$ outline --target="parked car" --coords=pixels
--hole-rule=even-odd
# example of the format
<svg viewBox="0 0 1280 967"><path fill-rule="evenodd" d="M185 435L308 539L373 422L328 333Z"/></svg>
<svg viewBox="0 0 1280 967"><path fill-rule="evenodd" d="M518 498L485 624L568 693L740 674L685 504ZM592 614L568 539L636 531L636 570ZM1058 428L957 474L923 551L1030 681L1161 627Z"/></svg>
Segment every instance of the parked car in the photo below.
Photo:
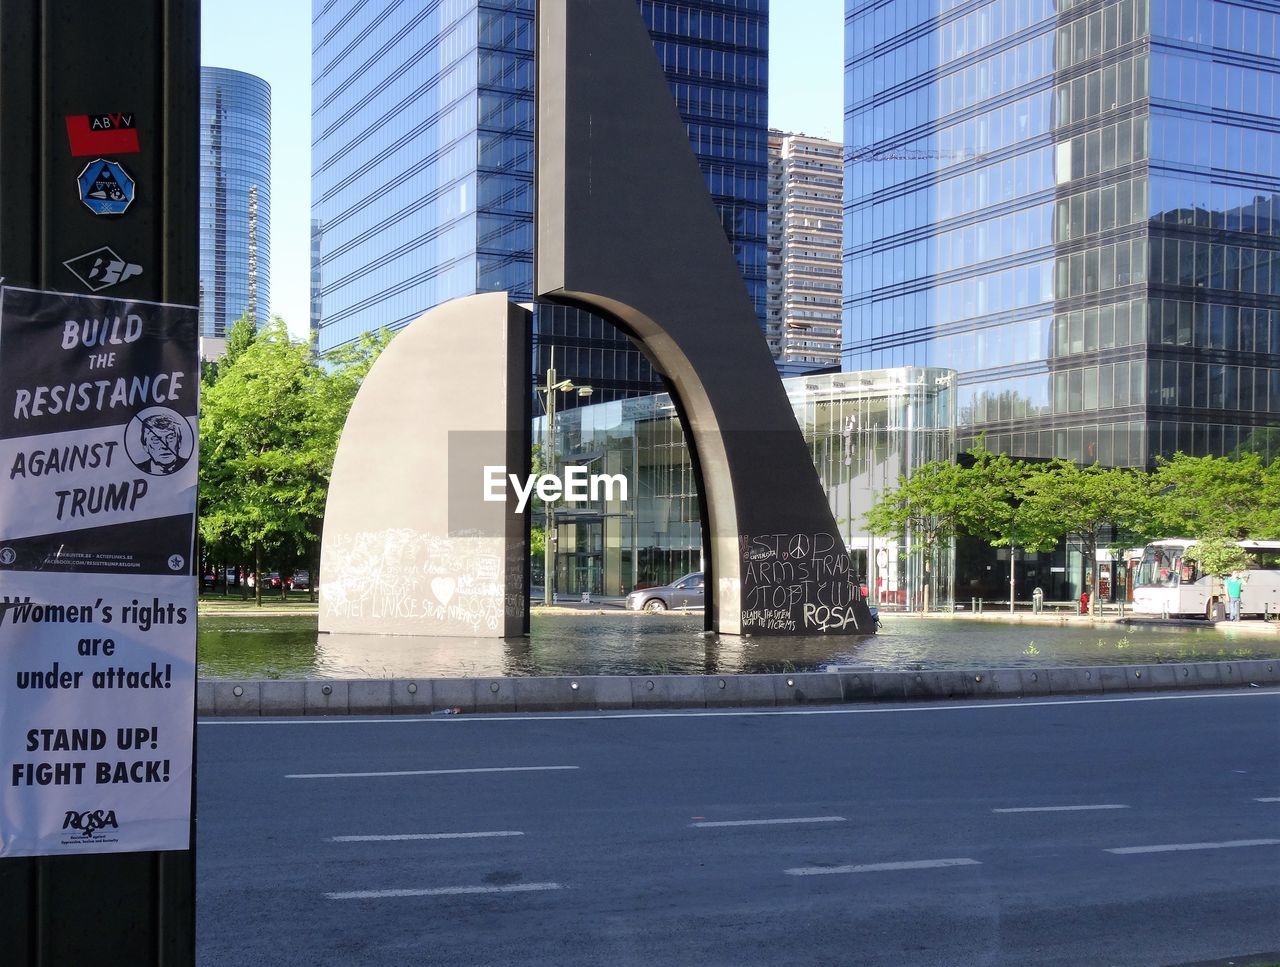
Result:
<svg viewBox="0 0 1280 967"><path fill-rule="evenodd" d="M297 570L289 580L291 589L296 590L309 590L311 586L309 572L305 570Z"/></svg>
<svg viewBox="0 0 1280 967"><path fill-rule="evenodd" d="M272 571L263 576L261 580L261 586L264 591L273 590L277 591L281 589L282 581L278 572Z"/></svg>
<svg viewBox="0 0 1280 967"><path fill-rule="evenodd" d="M705 603L703 572L693 572L682 577L670 585L635 590L627 596L625 606L629 610L653 612L678 609L703 608Z"/></svg>

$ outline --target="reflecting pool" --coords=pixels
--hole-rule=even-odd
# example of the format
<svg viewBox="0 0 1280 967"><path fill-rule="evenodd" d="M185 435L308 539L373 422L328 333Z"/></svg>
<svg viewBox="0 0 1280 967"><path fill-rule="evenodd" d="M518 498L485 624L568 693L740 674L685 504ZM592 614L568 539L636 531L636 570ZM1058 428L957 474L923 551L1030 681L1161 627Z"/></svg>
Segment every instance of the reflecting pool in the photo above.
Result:
<svg viewBox="0 0 1280 967"><path fill-rule="evenodd" d="M405 678L617 674L704 674L817 670L829 663L863 665L879 670L1158 663L1235 658L1280 658L1280 637L1241 634L1239 630L1111 624L1094 626L1011 624L889 615L879 635L863 638L721 638L703 634L701 615L616 614L533 615L532 635L523 641L318 635L315 616L201 618L198 649L199 675L209 679Z"/></svg>

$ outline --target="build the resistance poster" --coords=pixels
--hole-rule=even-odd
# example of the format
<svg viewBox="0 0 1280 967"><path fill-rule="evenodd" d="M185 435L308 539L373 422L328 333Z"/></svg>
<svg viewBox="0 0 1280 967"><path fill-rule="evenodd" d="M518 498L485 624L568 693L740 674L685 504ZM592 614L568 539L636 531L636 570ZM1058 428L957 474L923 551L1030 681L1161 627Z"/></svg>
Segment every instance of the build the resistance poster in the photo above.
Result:
<svg viewBox="0 0 1280 967"><path fill-rule="evenodd" d="M196 501L198 374L197 314L195 308L10 288L0 291L0 857L184 849L189 848L196 648L196 587L192 557Z"/></svg>

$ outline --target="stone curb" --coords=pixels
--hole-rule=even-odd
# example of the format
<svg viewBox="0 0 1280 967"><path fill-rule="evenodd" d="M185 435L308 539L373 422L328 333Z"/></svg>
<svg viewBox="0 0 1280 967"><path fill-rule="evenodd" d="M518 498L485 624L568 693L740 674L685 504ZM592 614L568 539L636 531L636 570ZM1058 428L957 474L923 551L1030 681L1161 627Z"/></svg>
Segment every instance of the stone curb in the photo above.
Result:
<svg viewBox="0 0 1280 967"><path fill-rule="evenodd" d="M1231 687L1280 687L1280 659L1253 659L1241 661L1119 666L906 671L873 671L835 666L824 672L747 675L588 676L543 678L407 679L272 681L200 681L197 690L197 713L201 716L265 716L422 714L456 709L464 713L615 710L677 708L784 707L848 703L1038 697L1060 695L1095 695Z"/></svg>

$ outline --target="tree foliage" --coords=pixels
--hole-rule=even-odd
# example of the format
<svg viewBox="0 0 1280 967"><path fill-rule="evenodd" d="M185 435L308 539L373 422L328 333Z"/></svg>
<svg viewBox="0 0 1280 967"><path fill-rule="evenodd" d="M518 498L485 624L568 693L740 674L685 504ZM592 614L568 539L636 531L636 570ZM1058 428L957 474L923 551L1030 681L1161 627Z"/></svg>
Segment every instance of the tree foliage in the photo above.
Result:
<svg viewBox="0 0 1280 967"><path fill-rule="evenodd" d="M1271 462L1264 472L1260 504L1254 512L1255 533L1252 535L1258 539L1280 540L1280 457Z"/></svg>
<svg viewBox="0 0 1280 967"><path fill-rule="evenodd" d="M1223 535L1216 535L1199 539L1184 552L1184 558L1197 562L1203 572L1223 579L1234 571L1248 569L1256 566L1256 562L1250 554L1240 547L1237 540Z"/></svg>
<svg viewBox="0 0 1280 967"><path fill-rule="evenodd" d="M299 560L309 562L316 587L318 541L336 448L349 408L370 366L389 338L385 333L366 337L359 344L319 361L308 343L292 341L282 320L275 318L253 335L237 322L228 341L228 354L206 379L201 411L200 534L208 553L223 559L249 558L257 575L269 564L285 576ZM262 582L257 581L256 595L260 603Z"/></svg>
<svg viewBox="0 0 1280 967"><path fill-rule="evenodd" d="M1170 460L1160 460L1153 475L1153 492L1159 497L1152 502L1149 529L1164 535L1198 538L1218 535L1237 538L1273 536L1280 528L1280 471L1275 461L1268 468L1256 453L1246 453L1235 459L1209 456L1193 458L1179 452Z"/></svg>
<svg viewBox="0 0 1280 967"><path fill-rule="evenodd" d="M1096 464L1082 468L1066 460L1055 460L1033 475L1027 485L1026 512L1045 533L1079 540L1091 578L1090 597L1092 610L1097 611L1100 577L1097 562L1097 551L1104 533L1112 531L1129 536L1128 544L1146 537L1143 530L1150 517L1150 486L1147 474L1129 469L1102 467Z"/></svg>
<svg viewBox="0 0 1280 967"><path fill-rule="evenodd" d="M233 324L226 337L226 343L222 357L203 364L202 371L203 388L207 389L216 383L221 372L232 366L242 353L252 345L257 336L257 328L255 319L246 313Z"/></svg>
<svg viewBox="0 0 1280 967"><path fill-rule="evenodd" d="M1041 471L1038 465L1003 454L992 454L980 443L969 451L973 461L969 484L969 496L972 506L964 516L964 526L967 533L992 545L1010 548L1010 609L1014 607L1016 569L1015 564L1017 552L1034 553L1052 550L1062 536L1058 528L1040 512L1034 502L1029 500L1032 485Z"/></svg>
<svg viewBox="0 0 1280 967"><path fill-rule="evenodd" d="M965 529L967 533L997 547L1015 547L1032 553L1050 550L1056 545L1061 535L1028 500L1032 485L1042 471L1040 466L1002 454L992 454L980 445L969 451L974 461L969 482L971 507L965 516Z"/></svg>
<svg viewBox="0 0 1280 967"><path fill-rule="evenodd" d="M1243 538L1280 540L1280 458L1266 463L1254 452L1232 458L1176 456L1159 462L1153 474L1134 469L1076 465L1067 461L1032 462L989 452L979 442L963 466L948 461L925 464L909 478L900 479L898 489L883 493L864 519L873 533L893 536L929 561L935 551L963 533L995 546L1009 546L1012 551L1037 552L1050 550L1065 538L1080 543L1091 577L1091 598L1096 608L1100 581L1096 558L1101 541L1108 539L1129 547L1159 537L1187 537L1200 542L1193 554L1207 572L1220 575L1249 566L1247 556L1234 544Z"/></svg>
<svg viewBox="0 0 1280 967"><path fill-rule="evenodd" d="M938 548L952 541L973 513L972 473L951 462L935 461L922 466L909 477L900 477L897 490L884 492L865 515L866 522L873 533L894 536L902 543L921 554L925 576L920 610L928 610L928 591L931 563Z"/></svg>

